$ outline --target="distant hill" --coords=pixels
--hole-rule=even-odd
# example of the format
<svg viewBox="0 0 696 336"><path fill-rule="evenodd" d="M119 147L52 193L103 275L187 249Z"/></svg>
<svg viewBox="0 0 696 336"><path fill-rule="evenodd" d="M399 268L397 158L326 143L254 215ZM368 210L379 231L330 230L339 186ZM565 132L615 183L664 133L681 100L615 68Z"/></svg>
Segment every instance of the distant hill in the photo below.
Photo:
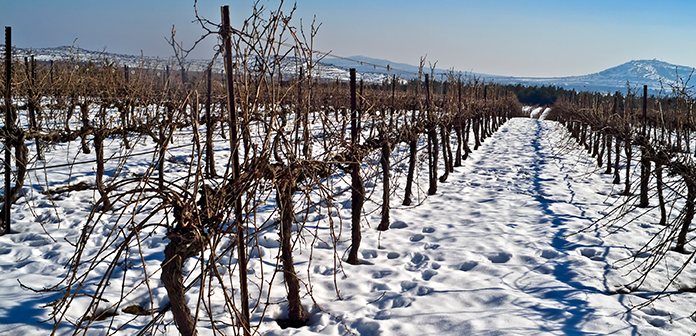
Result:
<svg viewBox="0 0 696 336"><path fill-rule="evenodd" d="M620 91L626 93L628 84L633 90L647 84L653 93L664 87L665 93L671 93L671 86L679 82L680 78L686 80L691 74L694 68L689 66L676 65L657 60L635 60L599 72L580 76L556 77L522 77L500 76L466 72L466 74L484 78L495 83L532 86L555 86L578 91L611 92ZM401 78L408 79L415 78L419 67L409 64L392 62L388 60L372 58L364 56L352 56L345 58L324 58L315 70L315 76L327 79L349 80L349 68L356 68L360 78L370 82L380 82L395 74ZM106 58L118 64L133 67L144 65L151 68L156 67L162 68L174 64L172 58L165 58L129 55L87 50L63 46L52 48L15 48L15 56L20 57L32 54L40 61L45 61L74 58L84 61L89 60L98 60ZM201 71L207 68L210 60L194 59L187 62L188 68L193 71ZM288 57L285 61L285 72L291 75L296 72L294 58ZM215 71L223 71L222 61L218 60L213 67ZM448 71L441 69L435 69L437 75ZM0 45L0 51L4 51L4 45ZM429 74L430 69L423 69Z"/></svg>
<svg viewBox="0 0 696 336"><path fill-rule="evenodd" d="M655 92L664 87L665 94L671 93L671 85L675 85L680 79L687 80L694 69L693 67L677 65L657 60L634 60L596 73L579 76L541 78L525 77L491 77L495 82L507 84L519 84L532 86L551 85L579 91L612 92L619 91L626 93L629 84L633 91L637 88L642 91L642 85L648 85L650 91Z"/></svg>

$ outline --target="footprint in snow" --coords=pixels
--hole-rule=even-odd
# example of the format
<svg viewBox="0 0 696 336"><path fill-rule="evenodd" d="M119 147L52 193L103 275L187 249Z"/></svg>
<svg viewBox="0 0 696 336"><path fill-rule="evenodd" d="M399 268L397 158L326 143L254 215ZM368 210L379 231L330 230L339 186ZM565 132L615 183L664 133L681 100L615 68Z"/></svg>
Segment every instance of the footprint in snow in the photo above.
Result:
<svg viewBox="0 0 696 336"><path fill-rule="evenodd" d="M362 252L363 258L368 259L372 258L376 258L377 256L377 251L373 250L363 250Z"/></svg>
<svg viewBox="0 0 696 336"><path fill-rule="evenodd" d="M428 269L429 270L425 270L422 272L422 276L423 280L428 281L434 276L438 274L436 271Z"/></svg>
<svg viewBox="0 0 696 336"><path fill-rule="evenodd" d="M433 292L434 291L433 288L428 287L424 286L420 286L422 287L418 287L417 291L417 295L422 296L427 295Z"/></svg>
<svg viewBox="0 0 696 336"><path fill-rule="evenodd" d="M425 238L425 236L421 234L416 234L410 238L410 241L415 242L417 242Z"/></svg>
<svg viewBox="0 0 696 336"><path fill-rule="evenodd" d="M411 297L407 297L399 295L399 296L393 299L391 308L394 308L409 307L415 299Z"/></svg>
<svg viewBox="0 0 696 336"><path fill-rule="evenodd" d="M429 257L420 253L415 253L412 257L410 261L406 266L406 270L414 272L417 271L427 266L429 259Z"/></svg>
<svg viewBox="0 0 696 336"><path fill-rule="evenodd" d="M512 256L513 255L507 252L499 252L499 253L491 255L490 254L487 258L493 263L504 263L508 262L511 258Z"/></svg>
<svg viewBox="0 0 696 336"><path fill-rule="evenodd" d="M549 265L545 264L543 265L538 266L540 267L535 268L536 271L542 274L552 274L555 270L555 268Z"/></svg>
<svg viewBox="0 0 696 336"><path fill-rule="evenodd" d="M400 285L401 285L402 291L408 291L416 287L417 285L417 283L413 281L402 281Z"/></svg>
<svg viewBox="0 0 696 336"><path fill-rule="evenodd" d="M652 317L647 317L646 315L645 319L648 323L655 327L660 328L664 327L667 323L667 322L665 319Z"/></svg>
<svg viewBox="0 0 696 336"><path fill-rule="evenodd" d="M518 258L522 261L527 264L533 265L537 263L537 261L535 257L523 255L522 256L518 256Z"/></svg>
<svg viewBox="0 0 696 336"><path fill-rule="evenodd" d="M469 271L478 265L478 262L474 261L468 261L463 263L462 263L459 268L459 270L464 271Z"/></svg>
<svg viewBox="0 0 696 336"><path fill-rule="evenodd" d="M580 250L581 255L590 259L590 260L597 261L601 261L602 257L601 252L598 251L593 248L585 248Z"/></svg>
<svg viewBox="0 0 696 336"><path fill-rule="evenodd" d="M555 250L549 249L545 250L542 250L540 255L542 258L549 259L553 259L557 257L559 253Z"/></svg>
<svg viewBox="0 0 696 336"><path fill-rule="evenodd" d="M666 317L671 316L671 313L665 310L653 308L651 307L647 307L645 308L639 310L647 315L661 317Z"/></svg>
<svg viewBox="0 0 696 336"><path fill-rule="evenodd" d="M391 229L400 229L407 228L408 226L405 222L401 221L394 221L390 226Z"/></svg>
<svg viewBox="0 0 696 336"><path fill-rule="evenodd" d="M391 289L387 284L375 283L377 284L373 284L371 292L383 292L388 291Z"/></svg>
<svg viewBox="0 0 696 336"><path fill-rule="evenodd" d="M415 265L420 266L422 265L429 260L429 257L426 255L417 252L412 254L411 262Z"/></svg>
<svg viewBox="0 0 696 336"><path fill-rule="evenodd" d="M392 274L392 271L386 270L379 270L381 271L376 271L372 273L372 278L375 279L380 279L388 276Z"/></svg>

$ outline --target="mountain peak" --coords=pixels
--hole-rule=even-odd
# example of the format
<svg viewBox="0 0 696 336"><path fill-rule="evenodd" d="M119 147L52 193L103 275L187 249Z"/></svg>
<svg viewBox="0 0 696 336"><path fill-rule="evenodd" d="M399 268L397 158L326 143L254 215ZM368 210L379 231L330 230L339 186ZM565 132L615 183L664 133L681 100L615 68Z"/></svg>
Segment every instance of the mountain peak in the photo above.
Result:
<svg viewBox="0 0 696 336"><path fill-rule="evenodd" d="M600 72L597 74L610 78L627 80L630 82L660 81L661 80L665 83L672 83L676 81L681 77L687 76L693 71L694 67L676 65L655 59L651 60L633 60L612 68Z"/></svg>

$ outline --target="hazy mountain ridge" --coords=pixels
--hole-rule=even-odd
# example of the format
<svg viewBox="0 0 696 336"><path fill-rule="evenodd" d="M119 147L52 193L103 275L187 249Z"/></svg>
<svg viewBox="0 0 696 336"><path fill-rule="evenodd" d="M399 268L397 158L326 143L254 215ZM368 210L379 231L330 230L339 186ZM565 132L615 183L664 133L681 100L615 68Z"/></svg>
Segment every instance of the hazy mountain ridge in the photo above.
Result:
<svg viewBox="0 0 696 336"><path fill-rule="evenodd" d="M13 48L13 57L20 59L26 56L34 55L36 60L44 62L63 60L77 60L81 62L87 62L92 61L97 62L107 60L121 66L127 66L132 68L141 67L164 70L168 64L173 72L179 69L174 56L164 58L140 55L140 56L88 50L69 46L46 48ZM335 66L330 64L320 63L314 70L314 75L320 78L345 81L349 80L349 72L348 68ZM191 71L205 71L210 64L211 59L187 59L185 63L186 68ZM382 82L387 75L379 72L359 71L358 78L371 82ZM286 57L282 63L284 69L282 73L292 76L297 73L295 57ZM220 72L224 69L222 59L218 58L213 65L213 71ZM4 54L5 46L0 44L0 53Z"/></svg>
<svg viewBox="0 0 696 336"><path fill-rule="evenodd" d="M627 92L629 84L632 90L641 89L642 85L648 85L651 92L656 92L663 88L665 94L671 93L671 86L689 78L694 68L689 66L676 65L654 59L652 60L635 60L598 72L586 75L559 77L520 77L491 75L469 72L464 72L465 75L481 77L495 83L532 86L551 85L579 91L613 92L618 91ZM411 79L417 77L418 66L362 56L352 56L345 59L325 57L314 70L314 75L319 78L349 80L349 68L356 68L360 78L370 82L381 82L394 75L404 79ZM77 59L81 61L95 61L107 59L121 66L137 67L144 66L151 68L164 69L168 64L173 69L177 69L173 57L166 58L120 54L101 51L93 51L72 47L65 46L50 48L14 48L14 55L19 58L33 54L39 62L64 59ZM192 71L204 71L208 66L211 60L199 59L191 59L186 62L188 69ZM297 72L294 57L287 57L284 61L284 72L291 76ZM223 65L219 58L213 65L214 71L222 71ZM447 70L435 69L435 75L447 73ZM423 70L426 74L431 72L429 67ZM4 52L4 45L0 45L0 50Z"/></svg>
<svg viewBox="0 0 696 336"><path fill-rule="evenodd" d="M618 91L627 92L630 84L631 90L642 89L642 85L648 85L650 91L655 92L663 88L666 94L671 93L671 86L679 83L680 79L687 80L694 68L688 66L676 65L657 60L634 60L599 72L586 75L559 77L520 77L491 75L473 72L465 72L465 74L480 77L496 83L517 85L515 84L534 86L551 85L579 91L613 92ZM413 73L418 73L418 67L401 63L396 63L381 59L376 59L363 56L352 56L348 58L364 63L357 64L344 59L326 58L323 62L342 67L354 66L360 72L377 72L387 74L393 74L407 78L414 78ZM435 74L447 73L447 70L435 69ZM430 73L430 69L424 69L424 73ZM367 63L374 64L383 67L376 67ZM400 73L401 69L410 73ZM390 72L385 69L389 64Z"/></svg>

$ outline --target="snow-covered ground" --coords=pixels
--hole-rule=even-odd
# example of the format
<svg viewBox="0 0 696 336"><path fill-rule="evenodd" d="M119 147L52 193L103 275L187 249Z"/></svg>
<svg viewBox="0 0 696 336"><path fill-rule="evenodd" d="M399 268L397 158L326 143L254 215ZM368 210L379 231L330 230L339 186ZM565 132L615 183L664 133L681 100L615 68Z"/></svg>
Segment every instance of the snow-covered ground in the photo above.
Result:
<svg viewBox="0 0 696 336"><path fill-rule="evenodd" d="M412 207L400 207L403 190L392 196L391 229L382 233L375 230L380 218L377 203L366 203L360 266L342 263L342 270L334 269L334 250L330 247L326 225L329 211L343 220L333 224L343 229L338 246L339 255L349 247L350 204L348 192L333 200L339 211L319 206L306 215L305 240L298 243L295 257L297 273L306 285L303 302L310 313L310 325L299 329L281 329L272 319L282 316L284 291L281 274L274 279L270 305L259 331L264 335L526 335L687 335L696 330L696 323L689 317L696 308L696 293L676 292L677 287L696 284L696 274L689 268L671 289L675 293L642 309L629 310L660 292L675 266L688 257L671 252L665 262L671 269L657 269L639 291L631 291L625 286L638 275L629 272L630 267L617 268L619 260L630 256L659 229L652 213L611 236L605 231L571 234L591 225L621 197L612 191L611 176L601 176L585 153L568 145L563 128L555 122L517 117L507 122L440 185L437 194ZM74 250L66 241L75 242L95 199L94 190L71 193L54 201L57 206L38 195L30 201L22 200L13 209L15 234L0 237L0 335L46 335L53 326L36 322L48 318L49 309L41 307L60 296L54 293L36 293L22 289L18 282L37 288L56 284L66 272L63 268ZM273 275L278 247L276 232L261 233L257 250L252 252L251 273L259 279L260 274ZM55 185L94 177L92 165L60 170L48 178ZM134 335L151 317L122 314L115 317L114 329L128 322L117 334ZM157 237L141 248L144 259L155 266L160 263L165 242ZM153 281L154 306L166 304L165 288ZM137 172L153 158L146 155L127 163L127 171ZM177 335L170 314L157 332ZM89 334L104 335L110 321L95 322ZM380 179L372 178L365 185L375 189L371 199L380 200ZM185 174L187 167L168 165L168 174ZM213 333L203 319L198 331L205 335ZM71 333L72 327L65 322L58 330L60 334ZM57 155L72 160L67 149L56 148ZM105 239L110 230L104 229L93 237ZM190 302L199 299L195 288L188 295ZM140 303L151 300L137 297L126 301ZM31 175L36 181L44 179L41 171ZM258 324L260 309L251 318ZM397 163L395 173L404 167ZM195 275L194 266L186 269ZM44 229L57 241L50 240Z"/></svg>

